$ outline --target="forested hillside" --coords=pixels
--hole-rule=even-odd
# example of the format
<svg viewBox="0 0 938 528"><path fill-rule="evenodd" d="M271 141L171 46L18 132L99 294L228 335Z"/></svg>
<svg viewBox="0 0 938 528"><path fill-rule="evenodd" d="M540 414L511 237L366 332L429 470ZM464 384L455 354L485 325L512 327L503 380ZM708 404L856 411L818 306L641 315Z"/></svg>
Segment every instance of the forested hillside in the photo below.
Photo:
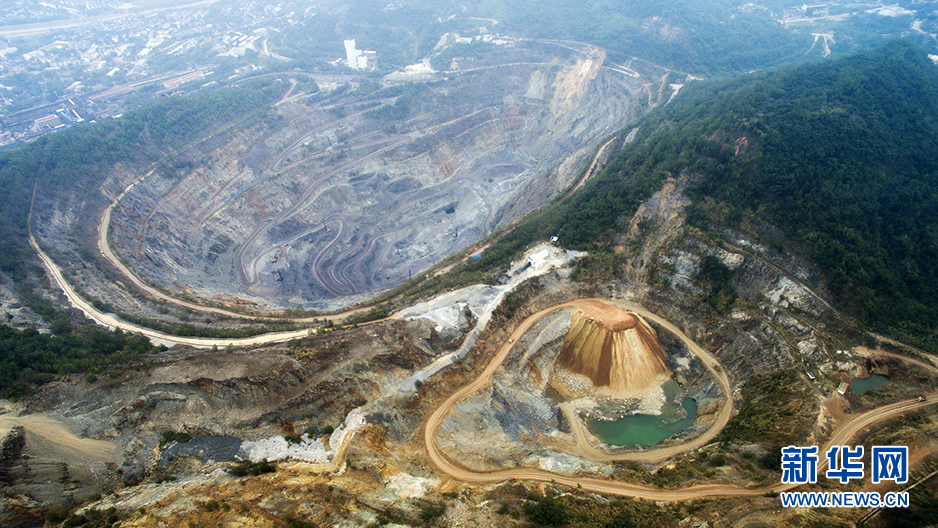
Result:
<svg viewBox="0 0 938 528"><path fill-rule="evenodd" d="M610 235L668 175L693 175L691 221L706 229L719 226L740 227L746 218L778 226L788 239L800 242L824 273L836 304L872 328L938 351L938 83L938 69L915 43L898 41L876 50L830 62L752 75L721 82L690 84L675 101L645 118L636 141L624 148L607 170L578 193L539 212L486 253L473 267L495 262L532 239L558 233L565 246L601 250L612 242Z"/></svg>
<svg viewBox="0 0 938 528"><path fill-rule="evenodd" d="M811 257L826 273L838 304L877 329L936 347L938 324L938 69L913 43L896 42L876 51L825 65L809 65L792 71L704 89L669 111L669 117L704 124L690 137L691 130L678 127L660 133L661 138L689 137L702 166L697 169L705 176L695 190L698 222L717 221L703 205L705 196L729 207L731 223L752 213L780 227L787 237L803 242ZM735 155L735 147L743 141L748 145L740 155Z"/></svg>

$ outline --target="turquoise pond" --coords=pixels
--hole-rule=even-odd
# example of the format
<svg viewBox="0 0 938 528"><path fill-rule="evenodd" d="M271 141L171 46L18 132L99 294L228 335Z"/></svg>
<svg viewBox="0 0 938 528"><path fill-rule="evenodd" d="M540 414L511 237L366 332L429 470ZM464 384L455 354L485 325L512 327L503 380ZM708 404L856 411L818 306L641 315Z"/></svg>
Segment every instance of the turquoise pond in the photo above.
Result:
<svg viewBox="0 0 938 528"><path fill-rule="evenodd" d="M663 407L660 415L635 414L612 421L607 421L590 418L586 420L589 431L606 444L615 446L634 445L651 446L659 443L671 436L682 432L692 425L696 417L698 408L697 404L692 398L686 398L678 404L674 397L677 388L675 383L673 388L666 384L665 389L667 400Z"/></svg>
<svg viewBox="0 0 938 528"><path fill-rule="evenodd" d="M868 379L855 379L851 381L850 386L851 390L857 395L861 395L871 390L879 388L887 384L888 378L884 376L874 374Z"/></svg>

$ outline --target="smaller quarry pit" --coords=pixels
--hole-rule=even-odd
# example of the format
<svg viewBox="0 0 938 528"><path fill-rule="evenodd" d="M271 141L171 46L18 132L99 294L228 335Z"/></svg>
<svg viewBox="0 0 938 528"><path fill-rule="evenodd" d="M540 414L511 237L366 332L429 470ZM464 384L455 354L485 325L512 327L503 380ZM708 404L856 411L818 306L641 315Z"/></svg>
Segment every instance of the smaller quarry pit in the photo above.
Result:
<svg viewBox="0 0 938 528"><path fill-rule="evenodd" d="M612 471L605 461L630 458L641 450L634 445L615 446L602 443L589 424L597 421L612 422L627 417L662 417L663 412L672 421L684 420L681 432L665 435L667 440L654 442L660 446L678 446L712 428L727 398L708 368L685 343L685 339L661 327L653 327L640 315L597 300L583 300L543 316L523 334L486 386L455 404L435 435L439 449L473 471L492 471L520 465L566 474ZM696 416L687 414L689 406Z"/></svg>

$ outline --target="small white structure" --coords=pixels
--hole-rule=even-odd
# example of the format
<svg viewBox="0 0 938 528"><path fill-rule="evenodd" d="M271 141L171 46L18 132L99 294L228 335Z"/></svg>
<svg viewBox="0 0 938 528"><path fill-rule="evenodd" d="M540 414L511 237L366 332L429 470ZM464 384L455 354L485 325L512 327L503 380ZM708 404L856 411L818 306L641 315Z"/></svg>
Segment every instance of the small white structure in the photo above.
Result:
<svg viewBox="0 0 938 528"><path fill-rule="evenodd" d="M535 254L528 257L528 262L534 269L538 269L545 264L546 260L549 255L548 249L543 249L543 250Z"/></svg>
<svg viewBox="0 0 938 528"><path fill-rule="evenodd" d="M354 39L344 40L347 58L346 58L348 66L354 69L367 69L369 66L369 60L373 60L376 56L376 52L356 49L356 43Z"/></svg>
<svg viewBox="0 0 938 528"><path fill-rule="evenodd" d="M838 388L837 391L841 396L845 395L846 392L848 388L848 384L845 382L841 382L841 383Z"/></svg>
<svg viewBox="0 0 938 528"><path fill-rule="evenodd" d="M346 50L347 58L347 62L348 66L354 68L358 69L358 64L359 50L356 49L356 43L354 39L350 39L348 40L344 40L344 45Z"/></svg>

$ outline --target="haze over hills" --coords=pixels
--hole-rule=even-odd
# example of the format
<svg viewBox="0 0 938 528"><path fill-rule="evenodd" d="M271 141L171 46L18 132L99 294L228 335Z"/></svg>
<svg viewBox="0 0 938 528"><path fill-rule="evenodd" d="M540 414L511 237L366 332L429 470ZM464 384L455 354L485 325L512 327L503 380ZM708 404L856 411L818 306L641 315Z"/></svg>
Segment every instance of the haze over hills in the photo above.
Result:
<svg viewBox="0 0 938 528"><path fill-rule="evenodd" d="M445 36L472 38L480 25L491 35L504 34L516 38L578 41L603 47L614 62L642 61L699 77L722 76L868 49L897 37L915 38L930 53L938 55L938 29L931 2L798 4L777 1L685 0L665 3L609 0L586 3L551 0L532 10L529 2L441 2L425 0L385 3L369 0L309 2L283 0L276 3L238 0L192 2L184 0L140 0L132 4L95 1L79 3L26 0L0 6L0 146L15 146L62 126L111 118L161 96L187 94L216 87L263 72L299 71L338 72L345 39L357 39L362 48L378 52L371 66L383 74L417 63L430 55ZM448 56L473 55L481 44L463 40Z"/></svg>

